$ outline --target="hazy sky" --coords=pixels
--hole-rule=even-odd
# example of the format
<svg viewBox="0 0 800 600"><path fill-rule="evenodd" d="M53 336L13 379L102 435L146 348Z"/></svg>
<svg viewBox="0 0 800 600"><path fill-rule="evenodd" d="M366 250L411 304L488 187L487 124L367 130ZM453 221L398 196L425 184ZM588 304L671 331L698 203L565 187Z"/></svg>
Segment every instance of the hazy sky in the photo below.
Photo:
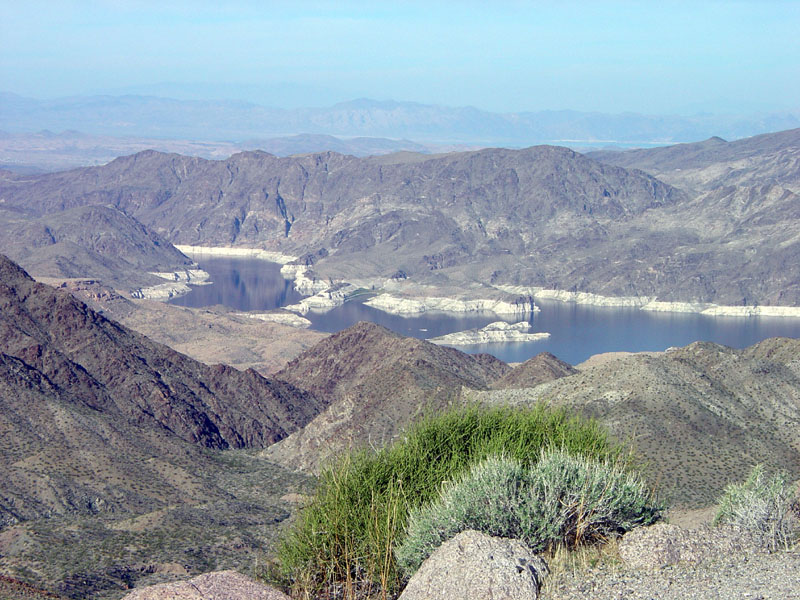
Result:
<svg viewBox="0 0 800 600"><path fill-rule="evenodd" d="M703 2L647 1L635 2L572 1L544 2L350 2L138 1L0 0L0 90L41 98L74 95L129 92L188 97L238 98L275 106L320 106L358 97L403 100L505 111L564 109L651 113L736 112L800 108L800 1Z"/></svg>

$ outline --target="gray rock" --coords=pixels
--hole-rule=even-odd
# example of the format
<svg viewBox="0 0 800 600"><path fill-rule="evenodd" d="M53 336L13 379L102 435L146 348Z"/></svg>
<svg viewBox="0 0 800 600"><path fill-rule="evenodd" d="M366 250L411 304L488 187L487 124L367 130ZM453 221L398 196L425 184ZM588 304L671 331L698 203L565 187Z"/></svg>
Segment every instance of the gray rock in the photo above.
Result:
<svg viewBox="0 0 800 600"><path fill-rule="evenodd" d="M619 544L620 555L627 566L636 569L658 569L679 564L696 565L718 560L727 556L758 552L758 546L752 538L745 533L728 527L704 527L697 529L684 529L676 525L664 523L658 523L652 526L637 528L623 536Z"/></svg>
<svg viewBox="0 0 800 600"><path fill-rule="evenodd" d="M187 581L154 585L135 590L121 600L290 600L288 596L274 588L257 582L235 571L220 571L203 574Z"/></svg>
<svg viewBox="0 0 800 600"><path fill-rule="evenodd" d="M448 600L463 599L477 600L502 598L510 600L517 599L534 600L538 597L543 577L549 572L546 563L524 544L517 540L492 537L473 530L460 533L452 539L446 542L429 557L411 579L401 595L399 600L423 600L439 598Z"/></svg>

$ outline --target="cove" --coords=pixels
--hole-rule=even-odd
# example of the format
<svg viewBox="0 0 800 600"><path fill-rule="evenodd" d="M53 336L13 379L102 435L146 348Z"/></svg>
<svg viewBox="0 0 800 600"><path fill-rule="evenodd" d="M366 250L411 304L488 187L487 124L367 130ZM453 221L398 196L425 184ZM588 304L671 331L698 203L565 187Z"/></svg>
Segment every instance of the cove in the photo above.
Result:
<svg viewBox="0 0 800 600"><path fill-rule="evenodd" d="M737 348L745 347L767 338L779 336L800 338L800 319L781 317L715 317L689 313L658 313L629 308L597 307L543 300L537 302L542 311L530 317L531 332L550 332L550 338L534 342L489 344L459 347L463 352L487 352L507 362L522 362L541 352L547 351L572 364L577 364L597 353L617 351L662 351L670 347L686 345L695 341L709 341ZM193 287L192 292L169 302L183 306L200 307L219 305L242 311L264 311L295 303L302 297L293 290L292 282L280 276L280 265L257 259L237 258L211 258L200 261L200 267L211 274L212 284ZM403 335L424 339L482 326L501 319L492 313L457 315L450 313L425 313L419 316L403 317L385 313L354 300L325 313L310 313L304 316L311 321L313 330L336 332L363 320L375 322Z"/></svg>

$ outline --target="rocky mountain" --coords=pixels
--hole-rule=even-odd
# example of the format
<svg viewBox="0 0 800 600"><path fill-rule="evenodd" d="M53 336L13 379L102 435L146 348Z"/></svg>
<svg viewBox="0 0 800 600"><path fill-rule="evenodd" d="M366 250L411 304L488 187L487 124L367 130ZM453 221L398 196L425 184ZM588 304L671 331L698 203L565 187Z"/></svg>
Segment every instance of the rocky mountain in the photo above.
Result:
<svg viewBox="0 0 800 600"><path fill-rule="evenodd" d="M100 278L107 284L127 289L163 284L165 280L150 273L157 272L181 272L198 267L162 237L154 233L130 216L116 208L100 205L89 205L33 218L23 208L9 210L0 209L0 249L10 258L38 276L62 278Z"/></svg>
<svg viewBox="0 0 800 600"><path fill-rule="evenodd" d="M580 373L524 390L507 390L470 394L471 398L489 402L529 403L543 400L558 406L566 406L598 419L622 442L631 442L637 454L645 461L651 480L674 505L696 507L713 503L727 483L743 481L754 464L762 462L774 469L784 469L795 479L800 478L800 339L774 338L740 350L705 342L698 342L664 353L630 355L585 368Z"/></svg>
<svg viewBox="0 0 800 600"><path fill-rule="evenodd" d="M304 428L265 451L265 456L293 468L316 470L328 458L353 445L383 446L401 433L414 418L445 407L456 401L462 387L484 389L511 369L506 364L487 354L470 355L421 340L401 336L373 323L361 322L325 339L289 363L275 378L304 388L328 403L328 407Z"/></svg>
<svg viewBox="0 0 800 600"><path fill-rule="evenodd" d="M800 266L794 196L773 187L753 188L746 201L736 198L736 188L720 188L703 194L693 189L679 190L639 171L605 165L564 148L543 146L519 150L494 149L439 155L405 153L362 159L330 153L281 158L259 152L240 153L220 162L147 151L116 160L105 166L37 176L6 175L0 179L0 194L7 210L29 209L40 216L92 204L113 205L173 243L213 246L259 247L307 257L321 278L366 280L366 285L382 285L386 278L401 273L413 282L464 289L498 284L586 292L609 296L637 296L669 301L789 305L800 305ZM725 206L742 205L731 212Z"/></svg>
<svg viewBox="0 0 800 600"><path fill-rule="evenodd" d="M510 371L492 383L491 389L526 388L534 386L578 373L577 369L548 352L542 352L521 364L517 365Z"/></svg>

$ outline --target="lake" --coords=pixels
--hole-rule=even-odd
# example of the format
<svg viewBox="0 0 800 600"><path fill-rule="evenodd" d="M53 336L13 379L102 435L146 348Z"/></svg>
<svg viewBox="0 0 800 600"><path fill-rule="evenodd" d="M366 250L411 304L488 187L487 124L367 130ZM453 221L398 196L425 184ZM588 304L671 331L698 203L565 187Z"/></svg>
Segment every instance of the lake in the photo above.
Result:
<svg viewBox="0 0 800 600"><path fill-rule="evenodd" d="M521 362L545 350L574 365L597 353L615 351L659 351L701 340L742 348L769 337L782 336L800 338L800 318L734 317L712 317L695 314L646 312L631 308L608 308L547 301L536 301L542 310L530 318L532 332L549 332L550 338L536 342L492 344L460 347L465 352L488 352L507 362ZM296 302L302 297L293 290L292 282L280 276L280 265L256 259L214 258L200 261L200 266L211 274L212 284L193 287L193 292L169 302L181 306L204 307L220 304L241 311L265 311ZM382 312L354 300L325 313L310 313L304 316L311 320L313 329L329 332L339 331L361 320L375 322L401 334L423 339L482 326L501 319L492 313L460 315L445 313L428 313L413 317L403 317Z"/></svg>

